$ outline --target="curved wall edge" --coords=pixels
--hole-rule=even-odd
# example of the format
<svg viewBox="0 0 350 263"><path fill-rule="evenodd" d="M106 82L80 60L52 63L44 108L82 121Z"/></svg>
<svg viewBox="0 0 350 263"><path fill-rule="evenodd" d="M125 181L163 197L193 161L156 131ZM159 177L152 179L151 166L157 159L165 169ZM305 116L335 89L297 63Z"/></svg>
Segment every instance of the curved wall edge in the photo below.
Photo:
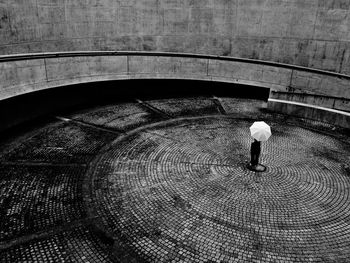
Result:
<svg viewBox="0 0 350 263"><path fill-rule="evenodd" d="M156 56L173 57L194 58L211 59L227 61L232 61L248 63L253 64L260 64L268 66L272 66L316 73L326 75L334 76L342 78L349 78L350 80L350 75L315 68L311 67L306 67L298 65L282 63L280 62L269 61L258 59L254 59L230 56L213 55L192 53L171 52L137 51L85 51L70 51L52 52L30 53L25 53L6 55L0 55L0 63L3 62L44 58L72 57L97 56L127 56L131 55L142 56Z"/></svg>
<svg viewBox="0 0 350 263"><path fill-rule="evenodd" d="M267 105L267 107L269 110L298 117L310 119L319 121L333 124L333 125L345 128L350 129L350 113L342 111L330 109L325 107L321 107L308 104L290 101L274 99L269 98Z"/></svg>
<svg viewBox="0 0 350 263"><path fill-rule="evenodd" d="M75 84L115 80L136 79L185 79L210 81L241 84L269 88L271 98L303 102L308 104L350 112L350 76L338 74L311 69L269 62L191 54L150 53L144 52L63 52L59 53L47 53L31 55L2 56L0 60L0 101L20 95L36 91Z"/></svg>

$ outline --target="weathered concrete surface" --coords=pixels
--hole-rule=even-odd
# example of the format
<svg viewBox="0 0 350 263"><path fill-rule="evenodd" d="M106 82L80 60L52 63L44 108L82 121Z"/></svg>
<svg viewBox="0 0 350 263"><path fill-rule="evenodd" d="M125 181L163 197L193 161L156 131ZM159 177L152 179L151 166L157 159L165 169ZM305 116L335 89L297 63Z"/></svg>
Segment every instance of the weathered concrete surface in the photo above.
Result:
<svg viewBox="0 0 350 263"><path fill-rule="evenodd" d="M213 80L220 81L235 81L239 83L268 87L272 89L281 90L286 90L290 83L291 73L292 75L292 70L282 68L267 66L252 64L237 62L226 61L210 60L208 68L208 75L212 77Z"/></svg>
<svg viewBox="0 0 350 263"><path fill-rule="evenodd" d="M136 56L129 56L129 75L133 78L143 78L147 76L146 78L166 78L167 76L171 78L188 79L199 79L208 80L211 78L207 74L207 69L208 59L187 58L175 57L158 57Z"/></svg>
<svg viewBox="0 0 350 263"><path fill-rule="evenodd" d="M350 114L349 112L333 110L325 108L297 102L291 101L287 101L275 99L269 99L267 106L268 109L275 112L286 114L302 118L305 118L333 124L334 125L345 128L350 129Z"/></svg>
<svg viewBox="0 0 350 263"><path fill-rule="evenodd" d="M73 84L89 82L100 81L123 79L127 78L127 57L125 56L114 57L104 56L98 56L94 57L87 57L55 58L45 59L47 76L47 84L49 87L62 86L69 84Z"/></svg>
<svg viewBox="0 0 350 263"><path fill-rule="evenodd" d="M81 83L112 80L123 79L128 78L127 73L127 60L126 56L111 57L107 56L94 56L92 57L72 57L56 58L15 61L0 63L0 74L1 78L0 89L0 99L4 99L31 92L55 87Z"/></svg>
<svg viewBox="0 0 350 263"><path fill-rule="evenodd" d="M16 61L5 63L0 63L0 85L1 99L18 95L32 91L32 89L43 84L46 85L46 77L45 64L43 59L37 59L35 60L28 60Z"/></svg>
<svg viewBox="0 0 350 263"><path fill-rule="evenodd" d="M323 107L330 108L342 111L349 111L350 107L350 99L340 98L328 96L316 95L307 93L285 92L275 91L271 91L270 93L270 97L268 98L274 99L278 99L288 101L299 102L311 105L321 106Z"/></svg>
<svg viewBox="0 0 350 263"><path fill-rule="evenodd" d="M47 77L48 81L62 80L80 78L98 76L104 75L123 74L127 74L127 56L119 56L115 57L109 56L96 56L94 57L73 57L55 58L45 59L46 63Z"/></svg>
<svg viewBox="0 0 350 263"><path fill-rule="evenodd" d="M332 76L325 75L302 71L294 71L291 81L291 88L293 88L293 92L295 90L299 90L304 92L309 93L339 97L346 98L350 98L350 88L344 88L347 84L349 80L344 78L339 78Z"/></svg>
<svg viewBox="0 0 350 263"><path fill-rule="evenodd" d="M108 56L107 55L63 57L4 62L0 63L1 74L0 93L0 100L38 90L73 84L91 82L124 79L190 79L245 84L270 88L272 91L291 92L289 100L294 100L293 93L313 94L338 98L331 103L325 100L319 100L316 105L350 111L348 99L350 99L349 79L341 77L325 75L325 74L294 69L284 68L278 65L274 66L234 61L226 61L212 58L179 57L134 55Z"/></svg>
<svg viewBox="0 0 350 263"><path fill-rule="evenodd" d="M275 0L255 0L247 1L241 0L225 1L209 0L201 1L177 0L169 1L147 0L117 1L109 0L69 1L39 0L15 1L5 0L0 2L0 54L6 54L36 52L90 50L132 50L155 51L186 52L242 57L294 64L350 74L350 27L349 2L342 0L310 0L306 1L294 0L285 1Z"/></svg>

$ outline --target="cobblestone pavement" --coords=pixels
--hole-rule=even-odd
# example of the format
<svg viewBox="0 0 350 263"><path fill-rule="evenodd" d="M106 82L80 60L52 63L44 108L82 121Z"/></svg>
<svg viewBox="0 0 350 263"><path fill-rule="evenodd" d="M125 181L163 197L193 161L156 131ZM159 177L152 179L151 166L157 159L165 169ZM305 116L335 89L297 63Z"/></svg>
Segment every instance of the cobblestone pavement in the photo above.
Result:
<svg viewBox="0 0 350 263"><path fill-rule="evenodd" d="M350 145L348 133L326 124L276 115L261 110L262 103L258 101L226 98L196 98L143 101L100 107L75 113L27 132L2 144L0 155L0 262L350 262ZM266 173L255 173L245 168L249 158L250 142L249 127L253 121L262 119L271 125L273 134L269 141L262 144L262 154L260 162L268 167Z"/></svg>

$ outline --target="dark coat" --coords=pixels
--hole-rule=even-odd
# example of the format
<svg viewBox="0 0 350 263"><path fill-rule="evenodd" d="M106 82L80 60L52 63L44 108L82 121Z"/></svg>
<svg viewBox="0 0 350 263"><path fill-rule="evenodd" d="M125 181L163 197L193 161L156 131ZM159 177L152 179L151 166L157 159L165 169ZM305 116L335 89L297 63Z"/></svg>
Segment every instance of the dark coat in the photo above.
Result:
<svg viewBox="0 0 350 263"><path fill-rule="evenodd" d="M254 154L259 154L261 149L261 145L260 147L261 143L260 142L255 140L251 145L251 153Z"/></svg>

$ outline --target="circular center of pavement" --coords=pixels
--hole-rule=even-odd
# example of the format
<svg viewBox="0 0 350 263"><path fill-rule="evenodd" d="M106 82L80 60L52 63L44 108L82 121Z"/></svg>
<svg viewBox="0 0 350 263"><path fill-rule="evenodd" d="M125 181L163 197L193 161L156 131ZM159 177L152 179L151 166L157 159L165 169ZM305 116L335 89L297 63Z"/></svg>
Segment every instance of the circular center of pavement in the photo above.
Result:
<svg viewBox="0 0 350 263"><path fill-rule="evenodd" d="M100 218L104 229L127 249L129 253L152 262L184 261L189 262L230 262L234 260L254 260L291 262L297 260L330 260L336 251L338 259L340 251L350 249L350 240L340 238L350 231L350 185L349 168L345 165L349 160L349 146L332 137L302 128L281 123L271 123L272 137L262 144L261 163L268 167L266 173L256 173L248 170L245 165L250 159L250 145L252 141L249 130L251 121L226 118L212 117L180 120L145 128L115 141L99 158L91 169L93 211Z"/></svg>

